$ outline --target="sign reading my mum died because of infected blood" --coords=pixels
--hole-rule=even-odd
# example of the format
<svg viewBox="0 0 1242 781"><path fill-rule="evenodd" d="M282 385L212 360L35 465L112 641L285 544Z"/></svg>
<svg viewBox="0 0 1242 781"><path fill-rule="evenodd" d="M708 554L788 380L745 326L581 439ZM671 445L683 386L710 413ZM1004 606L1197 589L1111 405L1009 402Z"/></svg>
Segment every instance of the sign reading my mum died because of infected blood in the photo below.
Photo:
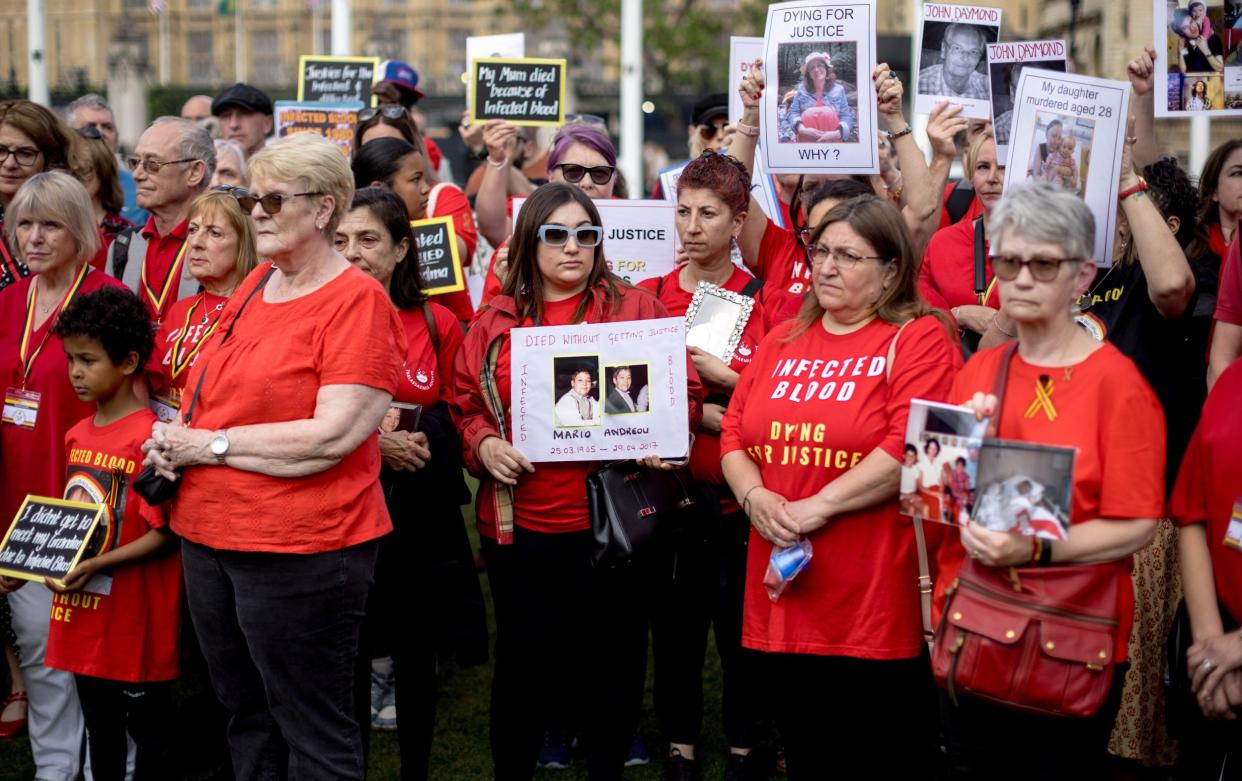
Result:
<svg viewBox="0 0 1242 781"><path fill-rule="evenodd" d="M943 101L963 107L960 116L979 119L991 119L991 108L986 56L988 44L998 42L1002 11L996 8L937 4L930 3L923 6L923 20L914 107L917 113L930 114L935 105Z"/></svg>
<svg viewBox="0 0 1242 781"><path fill-rule="evenodd" d="M370 90L379 71L379 59L375 57L341 57L310 55L302 55L299 60L299 71L297 101L301 102L342 103L358 102L374 105Z"/></svg>
<svg viewBox="0 0 1242 781"><path fill-rule="evenodd" d="M565 122L566 59L527 59L481 58L473 61L471 75L471 121L504 120L516 125L537 126L558 126Z"/></svg>
<svg viewBox="0 0 1242 781"><path fill-rule="evenodd" d="M668 459L686 458L689 447L685 318L674 318L512 329L511 334L512 409L512 444L532 462L633 459L653 455Z"/></svg>
<svg viewBox="0 0 1242 781"><path fill-rule="evenodd" d="M633 284L650 277L661 277L673 271L676 252L675 203L664 200L636 200L607 199L593 201L600 214L604 231L603 244L604 255L611 271ZM515 227L525 198L513 198L513 223Z"/></svg>
<svg viewBox="0 0 1242 781"><path fill-rule="evenodd" d="M840 174L871 174L879 172L875 117L876 94L871 75L875 67L875 2L825 2L821 0L800 0L769 5L765 30L764 63L767 87L761 102L762 152L771 173Z"/></svg>

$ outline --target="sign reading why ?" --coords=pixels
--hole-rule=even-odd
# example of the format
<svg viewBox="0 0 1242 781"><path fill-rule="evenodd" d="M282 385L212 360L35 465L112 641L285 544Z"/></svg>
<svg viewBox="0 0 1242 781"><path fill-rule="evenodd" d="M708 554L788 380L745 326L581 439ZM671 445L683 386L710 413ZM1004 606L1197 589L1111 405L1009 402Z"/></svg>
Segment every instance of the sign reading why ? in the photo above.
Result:
<svg viewBox="0 0 1242 781"><path fill-rule="evenodd" d="M566 59L527 59L481 58L472 61L471 100L472 122L504 120L516 125L539 126L557 126L565 123Z"/></svg>

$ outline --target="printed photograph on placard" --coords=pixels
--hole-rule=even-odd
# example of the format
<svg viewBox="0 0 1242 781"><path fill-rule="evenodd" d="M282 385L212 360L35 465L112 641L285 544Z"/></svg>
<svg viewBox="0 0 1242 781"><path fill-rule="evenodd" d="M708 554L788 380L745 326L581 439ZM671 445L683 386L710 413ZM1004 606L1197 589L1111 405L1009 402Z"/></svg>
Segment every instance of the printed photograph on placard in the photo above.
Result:
<svg viewBox="0 0 1242 781"><path fill-rule="evenodd" d="M1039 536L1046 539L1067 540L1071 514L1072 485L1075 449L1001 440L987 440L981 444L975 505L971 516L972 520L991 530Z"/></svg>
<svg viewBox="0 0 1242 781"><path fill-rule="evenodd" d="M393 402L386 413L379 426L380 431L384 433L391 433L395 431L417 432L422 409L422 405L418 404L398 402Z"/></svg>
<svg viewBox="0 0 1242 781"><path fill-rule="evenodd" d="M1010 135L1017 91L1020 76L1023 69L1029 67L1062 72L1066 71L1066 63L1064 59L1012 62L990 62L991 97L994 115L993 126L995 142L998 146L1007 146L1010 142Z"/></svg>
<svg viewBox="0 0 1242 781"><path fill-rule="evenodd" d="M605 377L607 388L604 403L604 412L608 415L624 415L650 412L650 395L648 386L649 376L649 369L646 363L611 365L605 366Z"/></svg>
<svg viewBox="0 0 1242 781"><path fill-rule="evenodd" d="M924 25L917 92L922 95L951 99L987 100L989 96L985 55L987 45L998 40L998 28L989 24L952 23L927 21Z"/></svg>
<svg viewBox="0 0 1242 781"><path fill-rule="evenodd" d="M1158 69L1156 87L1165 99L1157 101L1157 116L1170 116L1193 112L1212 112L1236 115L1242 114L1242 64L1239 51L1242 45L1242 8L1236 0L1204 3L1199 0L1169 0L1156 3L1154 23L1157 41L1163 36L1166 43L1164 65Z"/></svg>
<svg viewBox="0 0 1242 781"><path fill-rule="evenodd" d="M971 411L959 406L914 399L910 407L901 470L899 493L901 512L906 515L947 524L957 524L970 517L974 504L981 442L988 423L987 419L979 421Z"/></svg>
<svg viewBox="0 0 1242 781"><path fill-rule="evenodd" d="M1085 197L1092 144L1095 128L1095 120L1046 111L1038 111L1032 144L1032 153L1027 170L1027 179L1052 183L1071 191L1080 197Z"/></svg>
<svg viewBox="0 0 1242 781"><path fill-rule="evenodd" d="M559 428L593 427L601 425L600 391L598 383L600 364L599 355L572 355L556 357L553 362L553 388L556 399L554 413L554 427Z"/></svg>
<svg viewBox="0 0 1242 781"><path fill-rule="evenodd" d="M777 46L778 61L775 70L777 89L774 94L779 118L779 141L783 143L833 143L858 141L856 118L858 110L858 85L838 77L852 78L857 71L857 43L853 41L833 41L829 42L783 43Z"/></svg>

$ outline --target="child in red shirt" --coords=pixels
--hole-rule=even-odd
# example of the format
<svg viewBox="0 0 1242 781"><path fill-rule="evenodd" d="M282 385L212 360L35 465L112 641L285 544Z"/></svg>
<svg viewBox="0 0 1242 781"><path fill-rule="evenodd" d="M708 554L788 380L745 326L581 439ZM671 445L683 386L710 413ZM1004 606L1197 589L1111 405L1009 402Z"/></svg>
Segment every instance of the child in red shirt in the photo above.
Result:
<svg viewBox="0 0 1242 781"><path fill-rule="evenodd" d="M141 301L126 288L108 287L77 298L60 317L55 328L67 355L70 381L80 400L97 404L97 412L74 426L65 437L68 460L65 498L107 505L106 525L91 542L93 549L61 582L48 579L47 585L55 592L45 661L48 666L74 673L86 727L95 781L120 781L126 777L127 734L137 744L135 778L174 778L170 755L171 682L178 677L181 582L179 555L169 549L174 538L166 528L164 515L131 490L143 459L141 447L157 418L134 394L134 385L153 348L152 326Z"/></svg>

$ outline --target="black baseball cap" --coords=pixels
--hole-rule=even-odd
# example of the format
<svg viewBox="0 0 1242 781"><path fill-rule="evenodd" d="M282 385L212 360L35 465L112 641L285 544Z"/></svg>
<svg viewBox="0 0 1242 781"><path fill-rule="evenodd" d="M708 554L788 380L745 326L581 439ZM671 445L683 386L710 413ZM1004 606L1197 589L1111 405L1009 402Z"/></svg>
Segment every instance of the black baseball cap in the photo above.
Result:
<svg viewBox="0 0 1242 781"><path fill-rule="evenodd" d="M694 104L692 111L692 125L704 125L708 124L717 117L727 117L729 108L728 103L728 97L726 93L715 93L702 98Z"/></svg>
<svg viewBox="0 0 1242 781"><path fill-rule="evenodd" d="M230 106L239 106L248 110L268 115L273 115L273 105L269 96L262 91L252 86L242 83L237 83L221 92L213 101L211 109L213 115L219 116L224 109Z"/></svg>

